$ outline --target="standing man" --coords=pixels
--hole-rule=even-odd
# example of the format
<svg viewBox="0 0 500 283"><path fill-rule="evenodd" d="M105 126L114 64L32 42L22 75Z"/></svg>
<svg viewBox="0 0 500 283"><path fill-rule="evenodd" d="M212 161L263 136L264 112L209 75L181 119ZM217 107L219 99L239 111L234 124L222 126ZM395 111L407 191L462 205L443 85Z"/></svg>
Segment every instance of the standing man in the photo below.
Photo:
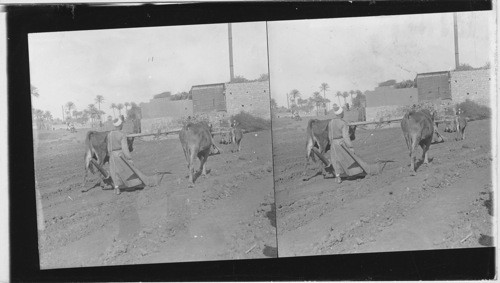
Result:
<svg viewBox="0 0 500 283"><path fill-rule="evenodd" d="M335 116L329 123L328 127L328 131L330 143L330 161L333 167L338 184L342 182L341 177L352 177L361 174L377 174L380 172L378 164L370 165L355 155L349 133L349 127L346 121L343 120L344 115L342 107L333 108Z"/></svg>
<svg viewBox="0 0 500 283"><path fill-rule="evenodd" d="M122 132L123 124L123 118L115 120L114 124L115 129L108 134L108 146L110 169L110 174L116 194L120 194L122 188L129 188L149 186L153 187L159 185L164 174L156 174L153 176L147 176L133 166L130 153L128 147L126 134Z"/></svg>
<svg viewBox="0 0 500 283"><path fill-rule="evenodd" d="M338 184L342 182L341 177L340 177L342 173L346 173L342 165L343 159L342 149L341 145L345 145L348 149L353 151L353 146L351 141L349 137L349 131L347 123L343 119L344 115L342 107L337 106L335 105L333 109L335 114L329 123L328 127L328 131L331 148L330 149L330 154L331 160Z"/></svg>
<svg viewBox="0 0 500 283"><path fill-rule="evenodd" d="M237 150L239 152L241 149L241 142L243 135L242 129L240 128L239 124L240 123L235 120L234 119L232 125L231 123L231 128L230 132L232 139L233 144L234 142L234 150L231 151L233 152Z"/></svg>

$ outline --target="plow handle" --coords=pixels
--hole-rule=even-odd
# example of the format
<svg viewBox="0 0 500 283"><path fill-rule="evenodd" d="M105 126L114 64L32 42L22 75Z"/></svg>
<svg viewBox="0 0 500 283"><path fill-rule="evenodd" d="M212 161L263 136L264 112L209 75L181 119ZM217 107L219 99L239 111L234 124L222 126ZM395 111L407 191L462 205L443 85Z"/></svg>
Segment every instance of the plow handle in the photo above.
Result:
<svg viewBox="0 0 500 283"><path fill-rule="evenodd" d="M330 164L330 163L326 157L322 154L319 152L317 148L313 147L312 150L325 165L327 168Z"/></svg>
<svg viewBox="0 0 500 283"><path fill-rule="evenodd" d="M100 166L99 165L94 159L89 160L91 161L93 165L97 168L99 172L103 175L104 179L107 179L109 176L108 172L103 168Z"/></svg>

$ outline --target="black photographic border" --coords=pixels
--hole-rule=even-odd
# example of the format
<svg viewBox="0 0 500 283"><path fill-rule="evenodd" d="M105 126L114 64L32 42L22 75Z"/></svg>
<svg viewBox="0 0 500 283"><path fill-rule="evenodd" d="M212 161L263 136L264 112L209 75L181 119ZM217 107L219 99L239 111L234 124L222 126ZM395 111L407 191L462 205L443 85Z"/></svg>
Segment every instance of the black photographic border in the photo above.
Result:
<svg viewBox="0 0 500 283"><path fill-rule="evenodd" d="M8 112L9 180L10 275L13 282L24 281L44 282L75 281L251 281L354 280L461 280L492 279L496 277L495 248L458 249L337 255L269 259L217 261L92 267L44 270L39 269L36 208L34 188L34 167L28 49L28 34L38 32L145 27L217 23L290 20L451 12L493 10L492 1L415 1L348 1L282 2L223 2L172 4L111 5L96 4L14 5L6 7L7 15Z"/></svg>

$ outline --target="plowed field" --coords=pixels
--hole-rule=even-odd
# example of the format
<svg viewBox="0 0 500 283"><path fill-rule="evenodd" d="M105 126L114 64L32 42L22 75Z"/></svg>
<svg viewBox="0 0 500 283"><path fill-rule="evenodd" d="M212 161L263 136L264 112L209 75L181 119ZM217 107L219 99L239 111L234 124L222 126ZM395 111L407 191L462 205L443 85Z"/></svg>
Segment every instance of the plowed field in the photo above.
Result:
<svg viewBox="0 0 500 283"><path fill-rule="evenodd" d="M308 118L298 122L284 118L273 120L273 146L279 252L279 257L330 254L398 251L492 246L492 196L492 165L490 120L470 121L465 131L466 139L462 141L454 141L455 133L445 133L440 129L447 142L431 145L429 153L430 163L417 168L417 176L410 176L408 152L400 126L375 130L366 130L358 127L354 144L356 154L368 162L385 165L379 175L346 181L338 185L333 177L325 178L320 174L320 163L310 166L304 177L306 128ZM420 147L417 156L422 156Z"/></svg>
<svg viewBox="0 0 500 283"><path fill-rule="evenodd" d="M35 133L35 171L38 188L40 192L45 229L39 232L39 244L41 269L51 268L151 263L277 257L277 250L275 220L271 141L271 131L244 134L242 152L231 154L232 145L220 145L224 153L208 157L207 168L210 174L197 180L194 188L189 188L187 164L178 138L146 141L136 138L132 157L135 165L145 173L168 172L159 186L124 192L116 196L111 187L92 186L99 180L97 175L83 187L84 164L83 158L85 129L73 134L63 130Z"/></svg>

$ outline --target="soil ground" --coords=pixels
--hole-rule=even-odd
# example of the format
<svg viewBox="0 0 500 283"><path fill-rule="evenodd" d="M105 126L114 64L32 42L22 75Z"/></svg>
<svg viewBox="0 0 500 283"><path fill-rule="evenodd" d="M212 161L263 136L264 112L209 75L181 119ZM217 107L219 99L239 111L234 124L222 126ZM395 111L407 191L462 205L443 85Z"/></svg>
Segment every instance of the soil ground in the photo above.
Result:
<svg viewBox="0 0 500 283"><path fill-rule="evenodd" d="M343 181L340 185L330 174L325 179L321 173L320 163L313 164L312 160L303 176L306 159L305 147L307 119L293 121L289 118L273 119L273 146L279 257L331 254L437 249L493 246L493 212L492 165L490 120L470 121L465 131L466 139L462 141L454 141L455 133L444 133L441 124L439 129L447 142L432 145L429 152L430 164L419 166L416 176L410 176L408 150L400 127L371 130L358 127L354 144L356 154L369 163L379 163L384 169L379 175ZM422 152L419 147L418 154L419 160Z"/></svg>
<svg viewBox="0 0 500 283"><path fill-rule="evenodd" d="M39 232L39 245L41 269L70 267L215 260L277 257L277 252L271 142L271 131L244 134L242 142L242 152L231 153L232 145L217 145L223 149L223 154L210 156L207 163L208 175L197 179L194 188L189 188L187 165L179 139L136 139L132 156L134 164L144 173L167 172L160 186L122 192L117 196L110 186L100 185L98 174L92 176L83 187L84 165L84 138L87 130L79 129L77 133L60 130L35 133L34 149L36 182L41 196L41 207L39 217L45 223Z"/></svg>

